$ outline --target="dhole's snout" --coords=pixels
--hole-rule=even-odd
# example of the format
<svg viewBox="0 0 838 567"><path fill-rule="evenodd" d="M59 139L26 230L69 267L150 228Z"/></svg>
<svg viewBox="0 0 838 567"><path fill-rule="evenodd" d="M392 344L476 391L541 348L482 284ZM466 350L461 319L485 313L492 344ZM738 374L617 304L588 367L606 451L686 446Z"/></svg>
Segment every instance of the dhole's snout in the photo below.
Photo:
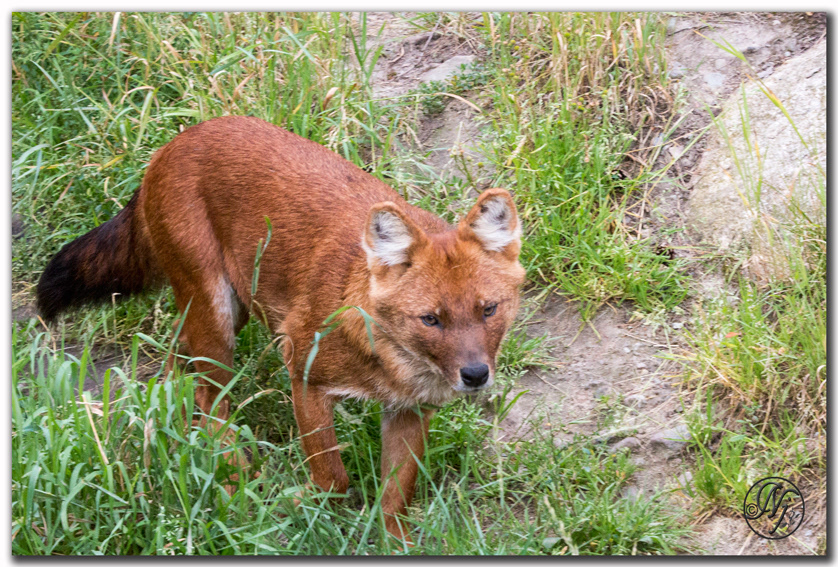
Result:
<svg viewBox="0 0 838 567"><path fill-rule="evenodd" d="M489 366L486 364L479 364L462 367L459 372L461 381L465 389L475 390L482 389L491 385L491 375Z"/></svg>
<svg viewBox="0 0 838 567"><path fill-rule="evenodd" d="M478 392L487 388L494 383L492 370L488 364L480 363L466 365L460 368L458 381L454 388L455 391L468 393Z"/></svg>

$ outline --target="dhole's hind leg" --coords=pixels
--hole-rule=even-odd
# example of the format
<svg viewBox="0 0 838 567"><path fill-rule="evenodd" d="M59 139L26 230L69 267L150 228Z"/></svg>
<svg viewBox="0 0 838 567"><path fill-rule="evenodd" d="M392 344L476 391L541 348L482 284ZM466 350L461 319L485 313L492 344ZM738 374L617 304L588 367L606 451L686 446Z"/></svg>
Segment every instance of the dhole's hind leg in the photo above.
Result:
<svg viewBox="0 0 838 567"><path fill-rule="evenodd" d="M235 336L248 320L249 316L246 309L232 288L225 274L203 280L201 286L194 282L173 281L176 301L181 312L186 312L180 337L185 342L192 357L208 358L232 369ZM230 399L226 396L218 400L219 396L232 377L232 372L205 360L193 360L196 371L203 374L195 390L195 403L203 415L192 423L207 427L211 431L218 430L230 415ZM236 466L248 467L250 459L239 451L233 451L226 456L227 463ZM238 473L232 473L224 488L232 495L239 480ZM232 442L232 433L229 429L225 435L226 443ZM213 405L217 408L213 416ZM260 476L258 470L253 476Z"/></svg>
<svg viewBox="0 0 838 567"><path fill-rule="evenodd" d="M238 298L225 274L221 273L213 277L205 277L199 282L191 281L173 281L176 302L181 313L186 312L180 339L187 345L190 356L210 359L231 369L236 334L247 320L246 310ZM193 360L195 370L203 375L195 392L196 405L204 413L209 415L221 391L229 382L232 377L232 372L206 360ZM230 400L226 397L217 403L217 419L226 420L230 414Z"/></svg>

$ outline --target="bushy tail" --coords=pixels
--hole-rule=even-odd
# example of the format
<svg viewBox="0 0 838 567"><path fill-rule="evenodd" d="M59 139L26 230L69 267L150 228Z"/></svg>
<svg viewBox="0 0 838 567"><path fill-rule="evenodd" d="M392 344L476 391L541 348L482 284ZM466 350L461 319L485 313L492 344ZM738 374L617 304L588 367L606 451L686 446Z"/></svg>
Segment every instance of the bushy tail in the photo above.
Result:
<svg viewBox="0 0 838 567"><path fill-rule="evenodd" d="M114 218L64 246L50 261L42 274L37 287L37 303L40 314L48 322L65 310L86 304L107 301L116 293L125 296L139 292L160 279L160 274L153 257L153 251L147 235L138 225L135 212L138 192Z"/></svg>

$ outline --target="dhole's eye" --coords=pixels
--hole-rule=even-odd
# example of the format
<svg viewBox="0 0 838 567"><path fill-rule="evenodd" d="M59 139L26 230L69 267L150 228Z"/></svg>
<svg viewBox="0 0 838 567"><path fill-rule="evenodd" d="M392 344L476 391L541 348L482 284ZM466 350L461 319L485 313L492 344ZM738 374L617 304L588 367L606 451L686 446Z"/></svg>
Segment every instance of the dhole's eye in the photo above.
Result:
<svg viewBox="0 0 838 567"><path fill-rule="evenodd" d="M439 322L436 316L428 314L429 315L424 315L420 317L423 323L427 326L434 326L439 324Z"/></svg>
<svg viewBox="0 0 838 567"><path fill-rule="evenodd" d="M484 317L490 317L494 315L496 311L497 305L495 304L496 305L492 305L485 307L483 313Z"/></svg>

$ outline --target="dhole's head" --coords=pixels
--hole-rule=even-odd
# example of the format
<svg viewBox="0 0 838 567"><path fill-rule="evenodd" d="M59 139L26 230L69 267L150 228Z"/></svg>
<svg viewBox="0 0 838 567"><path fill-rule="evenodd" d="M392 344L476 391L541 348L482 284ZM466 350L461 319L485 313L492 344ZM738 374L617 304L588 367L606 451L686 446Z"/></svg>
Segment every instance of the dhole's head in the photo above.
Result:
<svg viewBox="0 0 838 567"><path fill-rule="evenodd" d="M386 332L388 346L400 370L393 379L416 380L415 391L426 398L446 398L456 392L475 392L490 386L494 381L495 359L501 340L515 316L518 306L518 290L526 274L519 262L521 227L512 198L505 189L491 189L482 193L475 205L454 230L429 234L409 218L400 207L391 202L377 204L370 211L363 241L371 276L370 293L375 318Z"/></svg>

